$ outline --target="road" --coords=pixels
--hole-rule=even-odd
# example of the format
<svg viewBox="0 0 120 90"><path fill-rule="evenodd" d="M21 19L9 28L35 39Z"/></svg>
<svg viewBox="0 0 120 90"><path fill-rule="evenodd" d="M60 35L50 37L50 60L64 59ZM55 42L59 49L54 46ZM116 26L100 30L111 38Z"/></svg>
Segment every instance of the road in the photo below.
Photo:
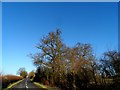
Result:
<svg viewBox="0 0 120 90"><path fill-rule="evenodd" d="M35 89L36 90L47 90L45 89L40 88L30 81L30 79L26 78L24 80L11 88L10 90L15 90L19 89L24 90L24 89L29 90Z"/></svg>

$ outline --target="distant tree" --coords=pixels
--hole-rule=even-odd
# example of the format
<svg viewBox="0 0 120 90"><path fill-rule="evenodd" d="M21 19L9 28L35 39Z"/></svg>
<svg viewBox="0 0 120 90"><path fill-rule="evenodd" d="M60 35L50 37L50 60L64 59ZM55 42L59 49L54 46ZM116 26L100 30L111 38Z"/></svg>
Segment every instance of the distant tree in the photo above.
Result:
<svg viewBox="0 0 120 90"><path fill-rule="evenodd" d="M25 68L20 68L17 73L19 75L23 77L24 78L26 78L27 74L27 70L26 72Z"/></svg>
<svg viewBox="0 0 120 90"><path fill-rule="evenodd" d="M107 60L108 58L111 68L112 66L115 71L115 75L120 75L120 52L114 51L109 51L105 53L106 59Z"/></svg>
<svg viewBox="0 0 120 90"><path fill-rule="evenodd" d="M100 60L99 71L102 78L102 84L106 84L105 85L107 84L106 78L112 79L114 84L117 86L115 87L118 87L120 83L120 52L119 52L115 50L110 50L112 51L106 51L103 55L103 56Z"/></svg>
<svg viewBox="0 0 120 90"><path fill-rule="evenodd" d="M110 76L114 76L114 81L116 84L120 84L120 52L115 51L114 49L113 51L108 51L108 52L104 53L106 61L109 63L106 65L106 68L105 71L107 71L106 73L108 72L108 73L110 73ZM107 69L108 67L109 69ZM108 66L108 65L110 65ZM108 70L110 70L108 71ZM106 69L107 69L107 70Z"/></svg>
<svg viewBox="0 0 120 90"><path fill-rule="evenodd" d="M28 75L29 78L32 79L35 77L35 72L33 71L31 71Z"/></svg>

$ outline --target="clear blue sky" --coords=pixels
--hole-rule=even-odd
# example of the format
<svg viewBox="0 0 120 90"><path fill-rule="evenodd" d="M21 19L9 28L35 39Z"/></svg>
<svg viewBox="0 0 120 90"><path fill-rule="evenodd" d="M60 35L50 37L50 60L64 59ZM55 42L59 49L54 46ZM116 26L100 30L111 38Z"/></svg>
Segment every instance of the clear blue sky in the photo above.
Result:
<svg viewBox="0 0 120 90"><path fill-rule="evenodd" d="M36 69L35 68L32 63L32 59L27 56L30 53L34 53L39 51L35 48L36 45L39 41L41 37L51 31L55 31L57 27L61 28L62 33L62 37L65 43L69 46L74 46L77 42L86 43L90 43L93 47L94 52L98 57L105 51L109 49L117 49L118 47L118 7L117 3L94 3L90 2L92 3L3 3L2 13L3 17L2 45L4 46L2 47L3 53L3 72L6 74L16 74L17 70L21 67L25 67L28 72L34 69Z"/></svg>

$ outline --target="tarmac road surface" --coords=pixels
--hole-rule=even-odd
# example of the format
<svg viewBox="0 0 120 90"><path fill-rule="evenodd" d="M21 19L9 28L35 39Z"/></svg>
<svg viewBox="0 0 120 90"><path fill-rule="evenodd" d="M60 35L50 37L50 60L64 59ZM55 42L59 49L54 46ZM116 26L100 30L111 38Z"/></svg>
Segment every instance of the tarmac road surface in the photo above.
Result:
<svg viewBox="0 0 120 90"><path fill-rule="evenodd" d="M47 89L40 88L33 83L31 82L29 78L25 78L24 80L11 88L10 90L20 90L18 89L23 90L45 90Z"/></svg>

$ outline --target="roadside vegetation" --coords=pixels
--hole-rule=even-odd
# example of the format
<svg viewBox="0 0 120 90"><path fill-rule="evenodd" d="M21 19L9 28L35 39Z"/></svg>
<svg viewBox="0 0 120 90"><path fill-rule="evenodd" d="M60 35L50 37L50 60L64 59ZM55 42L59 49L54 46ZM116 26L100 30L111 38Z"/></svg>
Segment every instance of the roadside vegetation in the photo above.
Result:
<svg viewBox="0 0 120 90"><path fill-rule="evenodd" d="M88 43L82 43L78 42L72 47L67 46L63 41L62 37L61 36L61 32L58 28L55 32L51 32L49 33L45 36L43 36L36 46L36 48L40 51L34 54L30 54L30 56L32 59L33 63L36 67L37 68L36 71L31 73L30 78L35 82L41 83L41 84L53 87L58 87L63 90L79 90L82 88L107 89L120 89L120 52L119 52L116 50L112 50L104 52L102 57L98 59L96 55L94 53L92 46Z"/></svg>
<svg viewBox="0 0 120 90"><path fill-rule="evenodd" d="M1 75L0 78L1 83L2 81L1 85L2 83L1 88L1 89L5 89L6 88L11 84L18 81L23 79L24 78L20 76L10 75Z"/></svg>
<svg viewBox="0 0 120 90"><path fill-rule="evenodd" d="M20 80L11 84L9 84L5 90L11 89L13 87L23 81L25 79L21 79L23 80Z"/></svg>
<svg viewBox="0 0 120 90"><path fill-rule="evenodd" d="M97 57L94 53L92 45L88 43L82 43L78 42L72 47L67 46L63 41L62 37L61 36L62 32L58 29L54 32L50 32L45 36L43 36L36 46L36 48L40 51L34 54L30 54L30 58L31 58L33 63L36 67L36 71L32 71L28 73L27 72L25 68L20 68L17 73L17 74L21 76L9 75L4 75L0 74L0 82L2 82L2 88L5 88L12 83L13 83L27 77L35 84L40 87L49 90L71 90L90 89L98 89L109 90L109 89L113 90L120 89L120 53L116 50L111 50L104 52L101 58L97 58Z"/></svg>

